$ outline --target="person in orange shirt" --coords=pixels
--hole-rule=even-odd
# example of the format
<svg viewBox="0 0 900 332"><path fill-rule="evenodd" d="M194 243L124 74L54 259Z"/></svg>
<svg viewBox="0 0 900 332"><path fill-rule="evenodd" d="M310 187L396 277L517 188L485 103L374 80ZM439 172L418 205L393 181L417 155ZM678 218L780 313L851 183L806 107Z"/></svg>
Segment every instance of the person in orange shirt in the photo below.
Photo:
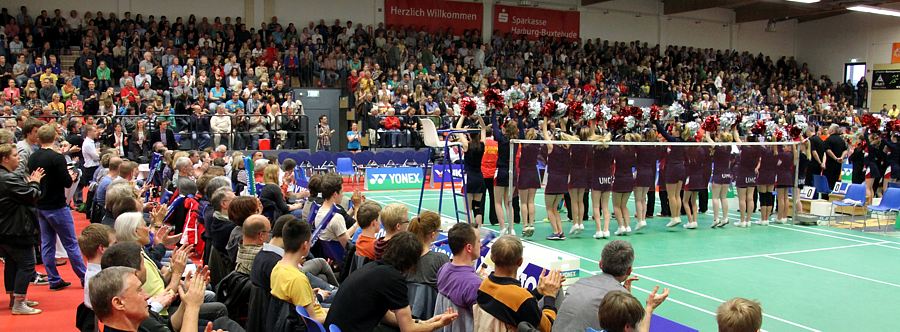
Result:
<svg viewBox="0 0 900 332"><path fill-rule="evenodd" d="M486 131L484 141L485 149L481 164L481 168L484 179L486 194L482 192L482 199L479 203L482 213L487 213L486 206L486 202L489 200L490 211L489 218L491 225L496 225L499 223L495 209L495 200L493 186L494 188L494 179L497 168L496 168L498 156L498 143L492 135L491 131Z"/></svg>
<svg viewBox="0 0 900 332"><path fill-rule="evenodd" d="M375 261L375 246L376 234L381 228L379 217L381 210L381 205L372 201L365 201L357 210L357 222L362 231L356 241L356 254L365 258L369 261Z"/></svg>

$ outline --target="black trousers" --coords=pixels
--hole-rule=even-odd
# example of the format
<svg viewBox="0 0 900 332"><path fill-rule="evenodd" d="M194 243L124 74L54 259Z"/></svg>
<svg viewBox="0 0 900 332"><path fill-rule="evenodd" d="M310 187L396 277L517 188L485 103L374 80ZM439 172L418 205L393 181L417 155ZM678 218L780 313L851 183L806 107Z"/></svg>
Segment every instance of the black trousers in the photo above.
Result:
<svg viewBox="0 0 900 332"><path fill-rule="evenodd" d="M645 216L647 218L652 218L654 214L656 193L655 188L649 188L652 190L648 190L647 195L647 208Z"/></svg>

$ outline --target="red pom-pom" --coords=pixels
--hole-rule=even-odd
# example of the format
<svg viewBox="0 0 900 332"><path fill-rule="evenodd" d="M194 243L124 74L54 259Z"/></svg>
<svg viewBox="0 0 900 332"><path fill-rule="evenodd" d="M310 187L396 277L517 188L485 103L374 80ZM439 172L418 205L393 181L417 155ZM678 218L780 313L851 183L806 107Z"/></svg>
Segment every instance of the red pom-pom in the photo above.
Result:
<svg viewBox="0 0 900 332"><path fill-rule="evenodd" d="M714 133L718 131L719 123L720 121L718 116L714 115L711 115L706 117L701 125L702 129L707 132Z"/></svg>
<svg viewBox="0 0 900 332"><path fill-rule="evenodd" d="M484 90L484 100L485 104L489 107L494 107L498 109L502 109L504 102L504 98L499 89L494 88Z"/></svg>
<svg viewBox="0 0 900 332"><path fill-rule="evenodd" d="M579 121L582 117L584 113L583 105L581 101L573 101L568 104L567 115L575 121Z"/></svg>
<svg viewBox="0 0 900 332"><path fill-rule="evenodd" d="M900 119L894 119L896 120L891 120L887 125L887 130L889 130L896 133L900 133Z"/></svg>
<svg viewBox="0 0 900 332"><path fill-rule="evenodd" d="M624 128L625 124L625 120L623 116L619 115L615 115L611 119L607 121L607 129L612 132Z"/></svg>
<svg viewBox="0 0 900 332"><path fill-rule="evenodd" d="M540 116L546 118L552 117L556 111L557 107L557 106L556 102L552 100L548 100L548 101L544 103L540 113Z"/></svg>
<svg viewBox="0 0 900 332"><path fill-rule="evenodd" d="M704 141L703 140L703 137L705 133L705 130L698 130L695 134L695 138L694 136L695 141L700 142Z"/></svg>
<svg viewBox="0 0 900 332"><path fill-rule="evenodd" d="M801 139L802 131L799 127L792 125L787 125L785 130L789 133L790 137L794 140L799 140Z"/></svg>
<svg viewBox="0 0 900 332"><path fill-rule="evenodd" d="M660 111L659 106L654 104L650 108L650 120L655 121L659 120L660 116Z"/></svg>
<svg viewBox="0 0 900 332"><path fill-rule="evenodd" d="M643 116L643 110L638 107L634 106L627 106L618 111L619 115L623 117L632 116L638 121L642 120Z"/></svg>
<svg viewBox="0 0 900 332"><path fill-rule="evenodd" d="M476 103L474 99L470 97L464 97L459 101L462 116L468 117L475 113L477 107Z"/></svg>
<svg viewBox="0 0 900 332"><path fill-rule="evenodd" d="M765 121L761 120L758 120L754 126L751 130L751 131L754 135L761 136L765 134L767 129L766 126Z"/></svg>
<svg viewBox="0 0 900 332"><path fill-rule="evenodd" d="M871 114L865 114L860 117L861 124L865 127L866 127L871 131L879 131L880 123L881 125L881 121L880 119L875 117Z"/></svg>
<svg viewBox="0 0 900 332"><path fill-rule="evenodd" d="M782 141L784 137L783 136L784 132L781 130L776 130L775 133L775 140L778 142Z"/></svg>
<svg viewBox="0 0 900 332"><path fill-rule="evenodd" d="M512 107L521 115L528 111L528 102L527 98L519 101Z"/></svg>

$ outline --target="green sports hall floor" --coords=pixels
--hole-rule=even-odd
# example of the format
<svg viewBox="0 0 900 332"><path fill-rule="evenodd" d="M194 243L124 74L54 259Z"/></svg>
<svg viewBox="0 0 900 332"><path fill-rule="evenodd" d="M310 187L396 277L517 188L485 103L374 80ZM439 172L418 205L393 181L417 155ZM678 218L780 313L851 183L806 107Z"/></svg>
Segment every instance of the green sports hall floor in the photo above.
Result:
<svg viewBox="0 0 900 332"><path fill-rule="evenodd" d="M701 331L716 331L715 312L719 304L732 297L742 297L759 300L764 310L763 329L767 331L900 331L900 238L827 227L781 225L759 226L743 229L729 225L723 229L709 229L712 220L711 211L699 217L699 229L665 228L666 218L650 218L648 228L630 235L610 238L630 241L635 249L634 275L639 277L633 292L642 302L655 285L671 289L669 299L655 313ZM549 223L541 222L546 215L542 195L539 191L536 201L537 221L535 236L527 241L534 245L567 253L580 258L582 275L597 272L600 252L607 240L593 240L593 222L587 223L585 232L579 236L571 236L565 241L548 241L543 238L551 233ZM368 191L366 197L382 204L404 203L413 215L418 209L419 190L402 191ZM437 211L439 191L427 189L422 209ZM446 218L455 218L450 191L445 191L442 215ZM731 207L731 221L738 219L736 207ZM564 223L564 229L568 232L571 223ZM616 227L613 219L610 230L614 232ZM660 211L657 199L656 213Z"/></svg>

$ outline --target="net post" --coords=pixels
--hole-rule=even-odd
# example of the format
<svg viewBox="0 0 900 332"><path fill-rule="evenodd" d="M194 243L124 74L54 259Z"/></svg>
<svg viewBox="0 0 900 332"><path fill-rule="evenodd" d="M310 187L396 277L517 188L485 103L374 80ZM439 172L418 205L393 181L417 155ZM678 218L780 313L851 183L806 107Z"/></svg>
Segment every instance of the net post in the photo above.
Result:
<svg viewBox="0 0 900 332"><path fill-rule="evenodd" d="M509 160L507 172L508 172L508 186L505 195L503 204L504 208L509 207L511 208L504 214L504 218L507 226L511 229L514 229L514 217L513 213L514 209L511 205L513 200L513 191L515 188L513 185L513 170L515 166L515 157L516 143L510 142L509 156Z"/></svg>
<svg viewBox="0 0 900 332"><path fill-rule="evenodd" d="M794 173L793 198L793 204L791 225L796 225L798 216L798 209L800 209L799 190L799 157L800 153L801 142L795 142L793 150L792 148L793 153Z"/></svg>

